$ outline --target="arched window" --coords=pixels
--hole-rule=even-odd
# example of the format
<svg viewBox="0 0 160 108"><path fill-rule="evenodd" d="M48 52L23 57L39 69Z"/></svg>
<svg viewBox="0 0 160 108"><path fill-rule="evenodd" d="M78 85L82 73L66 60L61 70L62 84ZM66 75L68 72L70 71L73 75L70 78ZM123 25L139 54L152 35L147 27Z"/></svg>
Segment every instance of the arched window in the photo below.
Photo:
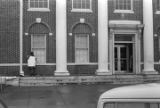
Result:
<svg viewBox="0 0 160 108"><path fill-rule="evenodd" d="M31 51L33 51L35 56L37 59L37 64L45 64L46 62L46 39L47 35L49 32L48 28L43 24L35 23L37 24L34 24L30 27L29 32L31 35Z"/></svg>
<svg viewBox="0 0 160 108"><path fill-rule="evenodd" d="M90 27L86 24L77 24L79 25L75 26L74 30L72 31L74 31L75 45L75 62L78 63L88 63L89 61L89 41L90 31L91 33Z"/></svg>
<svg viewBox="0 0 160 108"><path fill-rule="evenodd" d="M33 51L35 55L35 56L37 59L37 64L42 64L46 63L46 35L44 34L32 34L31 37L31 51Z"/></svg>

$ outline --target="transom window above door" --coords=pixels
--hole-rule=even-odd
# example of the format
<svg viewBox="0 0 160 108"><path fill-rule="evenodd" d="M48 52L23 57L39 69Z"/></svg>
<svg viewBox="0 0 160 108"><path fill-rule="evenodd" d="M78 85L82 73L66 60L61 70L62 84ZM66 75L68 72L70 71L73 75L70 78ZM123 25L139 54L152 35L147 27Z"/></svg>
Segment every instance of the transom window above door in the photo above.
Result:
<svg viewBox="0 0 160 108"><path fill-rule="evenodd" d="M114 12L117 13L133 13L133 0L114 0L114 5L115 9Z"/></svg>
<svg viewBox="0 0 160 108"><path fill-rule="evenodd" d="M72 10L70 11L75 12L92 12L92 0L72 0Z"/></svg>
<svg viewBox="0 0 160 108"><path fill-rule="evenodd" d="M49 11L49 0L28 0L28 10L31 11Z"/></svg>

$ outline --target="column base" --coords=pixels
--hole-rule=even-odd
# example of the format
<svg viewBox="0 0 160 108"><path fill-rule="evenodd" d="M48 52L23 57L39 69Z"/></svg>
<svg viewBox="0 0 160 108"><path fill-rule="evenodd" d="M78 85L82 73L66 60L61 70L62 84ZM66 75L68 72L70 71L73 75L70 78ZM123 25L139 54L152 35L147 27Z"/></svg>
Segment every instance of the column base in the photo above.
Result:
<svg viewBox="0 0 160 108"><path fill-rule="evenodd" d="M54 74L56 76L69 76L71 74L67 71L62 71L64 72L60 71L55 71Z"/></svg>
<svg viewBox="0 0 160 108"><path fill-rule="evenodd" d="M94 73L97 75L112 75L112 73L108 70L98 70Z"/></svg>
<svg viewBox="0 0 160 108"><path fill-rule="evenodd" d="M147 75L152 74L158 74L158 72L154 70L143 70L142 73L143 74Z"/></svg>
<svg viewBox="0 0 160 108"><path fill-rule="evenodd" d="M24 71L20 71L20 75L19 73L20 76L24 76Z"/></svg>

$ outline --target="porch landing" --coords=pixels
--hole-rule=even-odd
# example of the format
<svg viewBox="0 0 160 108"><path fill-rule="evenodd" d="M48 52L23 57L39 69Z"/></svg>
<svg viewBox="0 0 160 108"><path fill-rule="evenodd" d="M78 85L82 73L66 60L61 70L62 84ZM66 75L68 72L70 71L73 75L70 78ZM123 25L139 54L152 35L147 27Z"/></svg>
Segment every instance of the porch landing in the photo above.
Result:
<svg viewBox="0 0 160 108"><path fill-rule="evenodd" d="M1 84L16 86L52 86L62 84L88 84L101 83L118 84L132 84L145 83L160 82L160 75L112 75L108 76L108 75L106 76L60 76L46 77L42 76L30 77L0 77L1 78L0 83Z"/></svg>

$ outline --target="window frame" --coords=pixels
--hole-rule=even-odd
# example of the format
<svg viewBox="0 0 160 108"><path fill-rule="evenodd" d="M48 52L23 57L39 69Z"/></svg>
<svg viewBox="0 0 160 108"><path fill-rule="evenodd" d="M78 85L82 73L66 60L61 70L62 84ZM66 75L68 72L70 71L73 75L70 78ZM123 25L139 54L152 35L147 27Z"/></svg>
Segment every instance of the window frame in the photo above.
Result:
<svg viewBox="0 0 160 108"><path fill-rule="evenodd" d="M158 102L149 102L141 101L143 102L139 101L141 102L135 101L131 102L123 101L125 102L120 102L114 101L116 102L104 102L103 104L103 108L105 108L105 105L108 104L115 106L112 108L119 108L118 105L118 104L122 104L120 105L124 104L125 105L126 104L134 106L132 105L137 104L144 104L144 106L146 108L145 106L149 106L147 107L152 108L151 105L157 105L157 108L160 108L160 103Z"/></svg>
<svg viewBox="0 0 160 108"><path fill-rule="evenodd" d="M43 11L41 12L45 11L43 12L48 11L50 11L49 6L49 4L50 0L46 0L48 1L47 7L45 8L39 8L41 7L37 8L31 7L30 6L31 1L29 0L28 1L28 11Z"/></svg>
<svg viewBox="0 0 160 108"><path fill-rule="evenodd" d="M41 35L44 36L44 41L45 41L45 44L44 44L45 45L44 48L41 48L41 49L45 49L45 62L42 63L39 63L37 62L37 65L42 65L47 63L47 56L46 55L47 55L47 42L46 41L47 40L47 35L46 34L31 34L31 51L33 51L34 52L34 50L32 50L37 48L33 48L33 36L35 36L35 35L37 36L37 35ZM38 48L37 49L38 49Z"/></svg>
<svg viewBox="0 0 160 108"><path fill-rule="evenodd" d="M133 8L133 3L134 5L133 0L131 0L131 9L116 9L116 2L117 0L112 1L114 2L114 13L134 13Z"/></svg>
<svg viewBox="0 0 160 108"><path fill-rule="evenodd" d="M77 34L85 34L87 37L87 44L88 42L87 46L86 50L87 48L87 54L88 52L87 58L88 58L86 62L77 62L76 59L76 50L79 49L83 49L81 48L77 48L76 45L76 41L75 44L75 64L85 64L90 62L89 54L90 55L89 53L90 51L89 47L90 49L89 44L90 44L89 41L89 37L90 37L88 33L76 33L74 38L76 38L73 40L77 40L76 39Z"/></svg>
<svg viewBox="0 0 160 108"><path fill-rule="evenodd" d="M159 5L157 2L158 0L156 0L155 5L155 11L156 9L155 14L160 14L160 0L159 1ZM158 8L159 6L159 10Z"/></svg>
<svg viewBox="0 0 160 108"><path fill-rule="evenodd" d="M75 0L71 0L72 4L71 2L72 6L71 12L87 12L85 13L89 12L88 13L94 12L92 10L92 0L88 0L90 1L90 8L88 9L78 8L80 9L74 8L73 3L74 5L73 1Z"/></svg>

